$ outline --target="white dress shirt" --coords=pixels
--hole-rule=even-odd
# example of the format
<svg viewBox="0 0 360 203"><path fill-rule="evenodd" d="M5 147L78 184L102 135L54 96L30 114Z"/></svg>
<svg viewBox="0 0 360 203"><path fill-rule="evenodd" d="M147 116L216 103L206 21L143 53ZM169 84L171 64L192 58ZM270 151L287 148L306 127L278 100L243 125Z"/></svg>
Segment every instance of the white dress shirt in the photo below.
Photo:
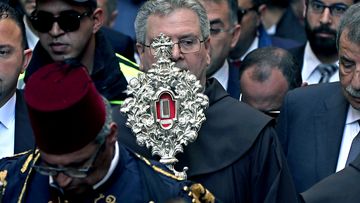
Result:
<svg viewBox="0 0 360 203"><path fill-rule="evenodd" d="M360 119L360 111L359 111L355 109L350 105L349 106L344 131L341 144L340 149L337 166L336 171L337 172L341 170L346 166L346 162L350 151L351 145L353 140L360 131L360 127L357 121Z"/></svg>
<svg viewBox="0 0 360 203"><path fill-rule="evenodd" d="M222 85L225 90L227 90L228 86L229 74L229 65L227 61L226 59L222 67L215 72L211 77L217 79L220 84Z"/></svg>
<svg viewBox="0 0 360 203"><path fill-rule="evenodd" d="M30 49L34 50L35 46L39 40L38 36L34 33L33 32L30 27L26 19L27 18L24 14L23 22L24 20L26 34L27 42Z"/></svg>
<svg viewBox="0 0 360 203"><path fill-rule="evenodd" d="M15 112L16 96L16 92L0 109L0 158L11 156L14 154L15 136Z"/></svg>
<svg viewBox="0 0 360 203"><path fill-rule="evenodd" d="M317 84L321 78L321 74L320 73L316 68L321 62L316 56L312 50L309 43L308 41L305 47L303 65L301 74L302 76L303 81L308 83L309 84ZM329 81L330 82L340 81L339 80L339 70L336 70L336 71L331 77ZM338 61L337 60L334 64L338 65Z"/></svg>

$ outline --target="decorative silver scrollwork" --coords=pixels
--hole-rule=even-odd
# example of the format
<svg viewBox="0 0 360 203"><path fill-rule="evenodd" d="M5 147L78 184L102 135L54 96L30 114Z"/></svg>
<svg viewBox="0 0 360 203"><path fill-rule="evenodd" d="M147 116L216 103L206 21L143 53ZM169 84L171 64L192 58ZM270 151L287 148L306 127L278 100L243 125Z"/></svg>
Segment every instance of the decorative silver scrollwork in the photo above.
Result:
<svg viewBox="0 0 360 203"><path fill-rule="evenodd" d="M125 100L120 111L128 116L126 125L131 128L136 137L137 143L141 146L145 146L151 149L153 155L158 155L161 157L160 162L166 164L168 168L174 172L174 174L180 178L186 179L186 173L187 167L184 167L183 171L179 172L174 169L174 166L178 161L175 157L177 153L183 152L183 145L185 146L189 143L195 141L202 123L206 120L204 111L208 106L208 97L202 93L203 88L198 79L189 71L175 67L175 63L170 60L171 55L174 44L171 39L163 34L161 34L151 43L151 48L154 49L157 61L147 73L140 73L138 77L130 80L127 90L127 92L130 97Z"/></svg>

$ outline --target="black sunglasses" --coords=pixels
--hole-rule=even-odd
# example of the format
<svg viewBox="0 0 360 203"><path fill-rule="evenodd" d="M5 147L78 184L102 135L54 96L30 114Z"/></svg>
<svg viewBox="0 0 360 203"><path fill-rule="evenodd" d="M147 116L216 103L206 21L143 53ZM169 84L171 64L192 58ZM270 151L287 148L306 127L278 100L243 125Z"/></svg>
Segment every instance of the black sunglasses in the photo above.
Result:
<svg viewBox="0 0 360 203"><path fill-rule="evenodd" d="M257 12L257 8L258 7L254 6L253 7L246 9L239 7L238 6L237 15L238 19L238 23L241 23L242 19L246 14L247 13L251 11L253 11Z"/></svg>
<svg viewBox="0 0 360 203"><path fill-rule="evenodd" d="M90 16L92 14L89 12L85 12L81 14L75 11L71 10L67 10L60 13L58 17L54 17L52 13L47 12L43 11L37 11L33 12L30 18L32 25L36 30L42 33L44 33L49 32L52 28L54 22L57 22L59 26L62 30L66 32L70 32L78 30L80 26L80 22L82 18L86 16Z"/></svg>

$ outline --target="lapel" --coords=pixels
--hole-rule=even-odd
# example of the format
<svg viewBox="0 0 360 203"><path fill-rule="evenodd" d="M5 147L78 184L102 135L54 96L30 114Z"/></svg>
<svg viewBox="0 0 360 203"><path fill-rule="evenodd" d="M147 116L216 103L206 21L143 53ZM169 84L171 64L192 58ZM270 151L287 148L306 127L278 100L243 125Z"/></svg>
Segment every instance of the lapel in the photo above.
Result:
<svg viewBox="0 0 360 203"><path fill-rule="evenodd" d="M233 64L229 62L229 70L228 87L227 92L228 92L230 96L238 100L240 96L240 83L239 68L232 65Z"/></svg>
<svg viewBox="0 0 360 203"><path fill-rule="evenodd" d="M314 121L314 127L315 142L316 150L315 148L316 160L316 167L317 173L320 179L321 179L335 172L343 133L345 125L346 116L347 116L348 103L342 93L340 83L337 83L337 85L332 85L332 87L335 87L328 90L332 93L330 97L324 101L322 109L313 117Z"/></svg>
<svg viewBox="0 0 360 203"><path fill-rule="evenodd" d="M23 91L19 90L17 90L16 95L15 116L15 141L14 150L15 154L31 149L34 147L34 143L33 132L31 127L27 109L23 96Z"/></svg>

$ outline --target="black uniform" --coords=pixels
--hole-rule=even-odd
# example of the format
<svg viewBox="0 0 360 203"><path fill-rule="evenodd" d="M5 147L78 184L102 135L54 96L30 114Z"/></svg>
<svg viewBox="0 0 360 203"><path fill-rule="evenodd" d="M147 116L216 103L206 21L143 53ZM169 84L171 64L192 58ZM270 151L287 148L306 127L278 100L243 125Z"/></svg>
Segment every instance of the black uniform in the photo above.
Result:
<svg viewBox="0 0 360 203"><path fill-rule="evenodd" d="M113 173L109 179L97 189L92 191L76 200L70 199L62 194L59 190L49 185L49 177L40 174L34 171L31 166L33 160L31 152L26 153L21 155L0 160L0 181L3 186L0 186L0 202L6 203L25 202L33 203L64 202L72 203L75 202L115 202L138 203L143 203L152 201L156 202L164 202L171 199L180 198L186 202L191 202L193 197L187 190L185 186L190 186L190 182L176 180L167 170L163 168L156 162L151 162L139 156L120 146L119 149L119 161Z"/></svg>

